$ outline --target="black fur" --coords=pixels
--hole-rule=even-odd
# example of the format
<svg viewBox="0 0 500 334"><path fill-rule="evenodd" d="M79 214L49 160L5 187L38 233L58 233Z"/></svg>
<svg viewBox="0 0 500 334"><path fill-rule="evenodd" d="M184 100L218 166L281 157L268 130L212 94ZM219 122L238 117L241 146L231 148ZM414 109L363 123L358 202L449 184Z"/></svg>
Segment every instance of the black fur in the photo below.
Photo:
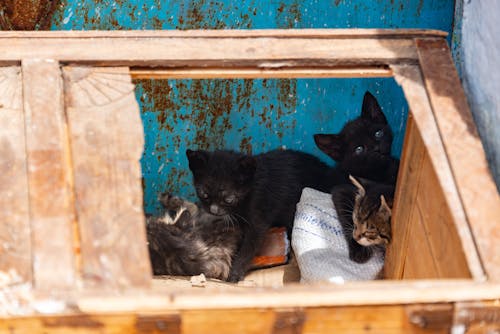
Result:
<svg viewBox="0 0 500 334"><path fill-rule="evenodd" d="M382 111L377 101L373 95L366 91L364 98L361 115L355 119L346 123L342 130L337 134L315 134L314 139L317 146L325 153L338 163L338 167L346 174L350 174L359 177L381 182L395 184L399 166L399 160L390 155L391 148L393 137L392 132Z"/></svg>
<svg viewBox="0 0 500 334"><path fill-rule="evenodd" d="M198 196L204 209L216 215L227 217L240 226L243 232L243 237L233 262L229 281L235 282L241 279L246 272L252 259L260 247L266 231L273 226L286 226L290 234L293 223L296 205L299 200L303 187L309 187L328 192L336 181L336 177L332 169L315 157L305 153L289 150L277 150L254 156L247 155L231 151L216 151L212 152L187 150L189 165L193 175L194 183Z"/></svg>

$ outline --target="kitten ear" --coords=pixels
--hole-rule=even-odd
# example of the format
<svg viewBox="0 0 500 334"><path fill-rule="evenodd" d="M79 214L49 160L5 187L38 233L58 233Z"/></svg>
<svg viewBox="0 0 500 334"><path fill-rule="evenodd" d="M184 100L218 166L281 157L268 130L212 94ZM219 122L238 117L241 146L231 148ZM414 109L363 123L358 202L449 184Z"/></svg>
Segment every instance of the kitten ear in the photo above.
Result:
<svg viewBox="0 0 500 334"><path fill-rule="evenodd" d="M257 167L257 163L254 157L250 156L244 156L238 159L238 171L245 179L253 176Z"/></svg>
<svg viewBox="0 0 500 334"><path fill-rule="evenodd" d="M188 149L186 151L186 155L188 159L189 163L189 166L190 170L194 172L194 171L199 169L205 166L208 160L208 155L206 151L198 150L196 151Z"/></svg>
<svg viewBox="0 0 500 334"><path fill-rule="evenodd" d="M371 93L367 91L364 96L363 100L361 117L372 121L376 123L380 123L387 124L387 121L377 100Z"/></svg>
<svg viewBox="0 0 500 334"><path fill-rule="evenodd" d="M381 195L380 198L381 204L378 211L380 211L378 212L387 216L387 217L391 217L392 211L385 199L384 195Z"/></svg>
<svg viewBox="0 0 500 334"><path fill-rule="evenodd" d="M365 196L366 192L366 191L362 184L355 178L351 175L349 175L349 179L350 179L352 183L358 190L359 195L364 196Z"/></svg>
<svg viewBox="0 0 500 334"><path fill-rule="evenodd" d="M344 150L345 144L342 136L338 134L314 134L314 140L318 148L332 158L333 160L338 161L342 160L344 154Z"/></svg>

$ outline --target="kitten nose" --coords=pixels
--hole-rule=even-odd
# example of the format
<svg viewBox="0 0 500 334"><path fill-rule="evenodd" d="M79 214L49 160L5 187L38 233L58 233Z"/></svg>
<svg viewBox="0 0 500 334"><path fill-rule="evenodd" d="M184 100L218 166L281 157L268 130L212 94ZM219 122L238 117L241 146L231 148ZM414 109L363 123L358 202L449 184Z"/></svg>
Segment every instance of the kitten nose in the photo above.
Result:
<svg viewBox="0 0 500 334"><path fill-rule="evenodd" d="M212 204L209 209L212 214L217 215L218 215L220 211L218 206L214 204Z"/></svg>

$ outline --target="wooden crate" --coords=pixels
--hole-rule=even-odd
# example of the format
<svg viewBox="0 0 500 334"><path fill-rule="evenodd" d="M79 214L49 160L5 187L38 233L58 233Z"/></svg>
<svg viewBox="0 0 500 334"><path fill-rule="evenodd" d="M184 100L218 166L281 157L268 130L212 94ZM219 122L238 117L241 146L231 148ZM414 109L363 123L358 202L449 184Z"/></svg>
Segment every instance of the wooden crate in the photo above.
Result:
<svg viewBox="0 0 500 334"><path fill-rule="evenodd" d="M25 333L75 331L88 332L277 333L447 333L476 333L500 330L500 235L499 231L500 199L488 169L483 149L442 32L418 30L250 30L242 31L164 31L0 32L0 200L2 204L0 234L0 333ZM151 286L151 272L145 239L139 159L143 148L142 128L131 78L261 78L388 77L393 76L403 87L410 109L393 215L394 242L388 250L385 273L388 280L312 286L292 285L280 288L231 288L227 287L172 289Z"/></svg>

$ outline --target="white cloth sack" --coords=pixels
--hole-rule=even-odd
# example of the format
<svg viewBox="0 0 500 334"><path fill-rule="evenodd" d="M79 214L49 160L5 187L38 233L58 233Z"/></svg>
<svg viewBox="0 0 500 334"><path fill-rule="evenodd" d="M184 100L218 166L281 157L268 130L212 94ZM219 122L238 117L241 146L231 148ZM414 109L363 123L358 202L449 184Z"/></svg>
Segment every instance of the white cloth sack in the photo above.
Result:
<svg viewBox="0 0 500 334"><path fill-rule="evenodd" d="M383 251L375 248L374 255L366 263L360 264L350 260L347 242L344 237L340 223L330 195L310 188L304 188L301 197L300 201L297 205L292 235L292 245L301 274L301 283L309 283L325 281L339 283L346 281L375 279L383 267L384 259Z"/></svg>

